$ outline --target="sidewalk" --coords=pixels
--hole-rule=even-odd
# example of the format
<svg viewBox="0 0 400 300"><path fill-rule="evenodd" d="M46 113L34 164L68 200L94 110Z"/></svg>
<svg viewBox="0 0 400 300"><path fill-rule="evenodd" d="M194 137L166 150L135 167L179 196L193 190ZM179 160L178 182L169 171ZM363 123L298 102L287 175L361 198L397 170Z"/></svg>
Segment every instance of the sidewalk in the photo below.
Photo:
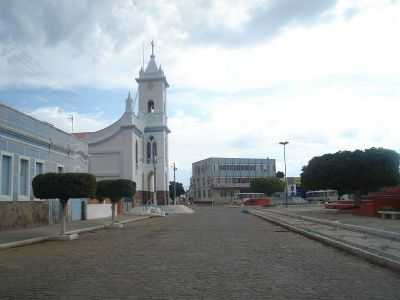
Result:
<svg viewBox="0 0 400 300"><path fill-rule="evenodd" d="M60 224L53 224L51 225L23 229L0 231L0 250L44 241L60 233ZM77 221L67 223L67 233L78 233L91 231L101 229L111 222L111 218L102 218L93 220ZM115 218L121 223L127 223L150 218L147 216L120 215Z"/></svg>
<svg viewBox="0 0 400 300"><path fill-rule="evenodd" d="M393 220L386 220L354 216L346 214L341 219L341 214L332 212L326 212L314 207L310 208L302 207L304 208L247 208L245 211L313 239L318 240L324 243L362 257L372 262L400 271L400 235L398 230L394 231L387 231L388 226L384 226L387 222L391 223L390 228L399 228L400 222Z"/></svg>
<svg viewBox="0 0 400 300"><path fill-rule="evenodd" d="M350 210L325 209L320 205L313 206L289 206L288 208L284 207L271 208L268 210L275 211L286 212L292 214L323 219L333 221L339 221L343 223L355 225L362 226L370 227L382 230L391 231L400 233L400 220L383 219L375 217L371 217L361 216L352 215Z"/></svg>

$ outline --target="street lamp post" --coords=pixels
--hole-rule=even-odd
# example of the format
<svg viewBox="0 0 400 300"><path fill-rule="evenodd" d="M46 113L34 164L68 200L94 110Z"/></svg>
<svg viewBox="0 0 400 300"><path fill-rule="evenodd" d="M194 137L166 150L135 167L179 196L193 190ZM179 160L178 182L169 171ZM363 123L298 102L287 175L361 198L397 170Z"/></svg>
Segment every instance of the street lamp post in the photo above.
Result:
<svg viewBox="0 0 400 300"><path fill-rule="evenodd" d="M154 176L154 188L153 201L154 205L157 205L157 196L156 179L156 172L157 156L155 155L153 155L153 160Z"/></svg>
<svg viewBox="0 0 400 300"><path fill-rule="evenodd" d="M285 178L285 202L286 208L288 205L288 193L287 189L288 185L287 180L287 176L286 159L286 145L290 143L287 141L283 141L285 142L279 142L279 144L283 145L284 151L284 158Z"/></svg>
<svg viewBox="0 0 400 300"><path fill-rule="evenodd" d="M173 164L173 168L174 184L174 205L176 205L176 178L175 174L176 176L176 171L177 169L175 165L175 161Z"/></svg>

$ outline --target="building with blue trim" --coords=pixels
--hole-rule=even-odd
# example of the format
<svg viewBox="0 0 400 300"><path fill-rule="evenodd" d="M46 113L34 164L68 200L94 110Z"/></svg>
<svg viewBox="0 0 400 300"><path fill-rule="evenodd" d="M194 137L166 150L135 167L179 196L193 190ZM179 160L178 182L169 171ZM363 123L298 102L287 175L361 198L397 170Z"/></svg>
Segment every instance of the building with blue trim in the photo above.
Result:
<svg viewBox="0 0 400 300"><path fill-rule="evenodd" d="M87 143L81 141L72 135L57 128L50 124L36 119L26 114L0 103L0 227L14 227L16 221L21 226L35 225L33 223L46 223L46 206L42 202L34 198L31 182L36 175L49 172L88 172L88 148Z"/></svg>

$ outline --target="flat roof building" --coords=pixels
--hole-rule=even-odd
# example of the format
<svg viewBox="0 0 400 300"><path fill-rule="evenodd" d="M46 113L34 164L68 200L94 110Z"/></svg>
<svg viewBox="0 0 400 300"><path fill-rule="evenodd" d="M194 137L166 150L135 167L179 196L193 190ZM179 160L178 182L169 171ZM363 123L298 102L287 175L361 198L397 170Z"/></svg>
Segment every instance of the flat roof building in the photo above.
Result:
<svg viewBox="0 0 400 300"><path fill-rule="evenodd" d="M250 186L250 179L258 177L276 176L275 159L247 158L208 158L192 164L191 190L191 194L195 202L229 203L235 198L238 193L248 191Z"/></svg>

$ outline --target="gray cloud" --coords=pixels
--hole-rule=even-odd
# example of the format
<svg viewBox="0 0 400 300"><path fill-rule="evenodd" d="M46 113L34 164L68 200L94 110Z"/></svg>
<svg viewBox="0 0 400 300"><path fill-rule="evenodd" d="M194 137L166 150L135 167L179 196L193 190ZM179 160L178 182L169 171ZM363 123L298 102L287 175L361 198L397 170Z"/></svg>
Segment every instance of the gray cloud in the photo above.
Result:
<svg viewBox="0 0 400 300"><path fill-rule="evenodd" d="M246 1L216 0L178 1L174 2L137 0L68 0L63 1L41 0L35 1L16 0L12 1L0 1L0 71L0 87L16 83L31 85L43 84L56 87L77 82L84 84L105 78L104 72L93 75L90 70L98 69L109 70L120 68L118 72L129 73L125 69L138 67L143 43L155 38L157 46L163 47L165 64L175 59L173 52L180 48L215 45L222 47L244 47L264 42L278 35L283 29L293 25L307 26L320 22L335 5L337 0L260 0ZM79 73L75 80L71 80L71 73ZM126 67L121 65L122 61L126 62Z"/></svg>
<svg viewBox="0 0 400 300"><path fill-rule="evenodd" d="M188 28L191 40L195 43L210 43L227 45L232 46L244 46L247 44L270 39L280 32L284 28L291 25L309 25L321 20L323 13L334 7L338 0L309 0L305 1L293 0L268 0L259 2L250 8L250 19L238 30L233 30L227 27L222 26L217 22L204 22L205 16L210 13L211 7L210 3L205 2L204 7L192 8L191 12L185 15L185 24L188 24Z"/></svg>
<svg viewBox="0 0 400 300"><path fill-rule="evenodd" d="M20 46L35 44L44 44L48 46L55 46L64 41L70 42L72 47L89 46L92 41L100 36L105 36L117 49L126 46L128 42L142 34L150 31L154 34L169 34L168 38L176 38L172 35L187 34L190 42L195 43L236 44L252 42L269 38L278 33L281 29L290 24L309 24L320 19L322 13L335 5L336 0L309 0L305 1L291 0L276 0L247 2L242 6L230 10L248 10L249 20L244 23L239 30L233 30L225 24L225 9L217 8L218 1L207 0L191 1L181 1L167 5L163 2L154 1L123 1L87 0L53 1L48 0L36 1L0 1L0 41L8 43L14 43ZM228 8L231 3L227 2Z"/></svg>

